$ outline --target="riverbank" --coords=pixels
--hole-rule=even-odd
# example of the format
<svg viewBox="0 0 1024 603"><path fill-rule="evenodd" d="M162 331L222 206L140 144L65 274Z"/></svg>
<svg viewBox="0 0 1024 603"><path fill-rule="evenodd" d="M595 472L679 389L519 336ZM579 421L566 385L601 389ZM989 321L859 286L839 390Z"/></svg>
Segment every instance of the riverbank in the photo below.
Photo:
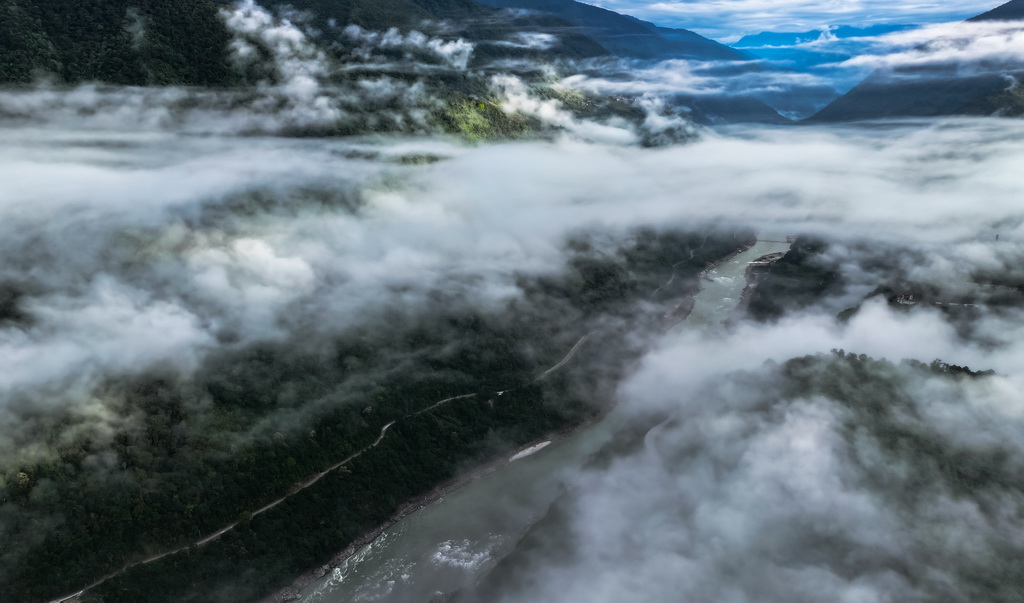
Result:
<svg viewBox="0 0 1024 603"><path fill-rule="evenodd" d="M515 450L507 452L469 471L463 473L439 485L432 490L401 505L386 521L355 539L328 562L301 575L288 586L260 600L261 603L281 603L302 599L302 591L335 570L343 567L347 561L375 542L386 532L407 517L427 507L448 495L506 467L529 452L538 452L542 444L546 447L593 427L604 419L615 405L609 405L602 408L591 418L581 423L539 437ZM757 244L757 238L752 236L727 254L705 264L702 270L697 274L697 290L683 298L664 318L673 325L686 319L695 304L701 281L714 269L748 251ZM595 333L589 333L583 337L561 361L540 376L539 380L571 361L578 349ZM678 311L686 308L685 314Z"/></svg>
<svg viewBox="0 0 1024 603"><path fill-rule="evenodd" d="M429 492L404 503L388 520L357 538L327 563L303 574L294 580L292 584L270 595L259 600L259 603L285 603L302 599L301 591L338 568L364 548L371 545L385 532L409 516L436 502L444 497L493 473L524 457L520 455L534 448L539 452L541 443L544 447L555 444L581 431L591 428L603 420L614 407L602 408L594 417L578 425L564 428L544 435L512 451L506 452L480 466L459 475L439 485Z"/></svg>
<svg viewBox="0 0 1024 603"><path fill-rule="evenodd" d="M757 287L765 276L770 272L775 263L782 259L786 254L783 252L775 252L757 258L748 265L745 271L745 286L741 294L739 302L734 312L734 318L741 316L746 313L748 307L751 299Z"/></svg>
<svg viewBox="0 0 1024 603"><path fill-rule="evenodd" d="M733 252L717 260L707 263L704 268L698 275L698 282L699 288L693 293L688 295L670 311L662 317L665 323L664 330L669 331L682 322L688 319L696 305L696 299L703 287L699 281L711 280L708 275L717 268L751 249L759 242L755 235L743 243Z"/></svg>

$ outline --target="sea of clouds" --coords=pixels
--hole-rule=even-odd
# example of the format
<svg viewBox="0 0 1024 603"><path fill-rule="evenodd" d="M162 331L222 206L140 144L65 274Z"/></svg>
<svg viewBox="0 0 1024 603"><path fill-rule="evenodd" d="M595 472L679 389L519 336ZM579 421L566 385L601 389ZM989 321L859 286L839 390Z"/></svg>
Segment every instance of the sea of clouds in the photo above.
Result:
<svg viewBox="0 0 1024 603"><path fill-rule="evenodd" d="M544 273L563 260L565 239L588 229L618 232L641 226L694 228L711 223L793 234L813 233L833 242L826 259L841 269L846 287L819 305L768 324L745 322L711 333L681 328L667 335L620 388L622 406L666 418L641 450L574 477L569 509L572 554L558 561L541 550L528 580L511 582L497 600L676 601L953 601L1014 591L977 591L980 569L1018 551L1024 498L1018 475L1024 394L1020 310L980 308L965 331L933 306L900 311L875 298L845 325L834 317L895 277L930 284L953 297L973 288L980 273L1024 284L1024 123L992 119L960 119L802 128L742 126L702 131L698 141L644 149L631 125L580 120L551 100L536 98L513 76L492 80L509 108L557 125L562 135L542 140L474 146L439 138L294 139L277 136L286 125L331 120L372 98L401 98L402 120L434 102L405 81L361 80L340 91L323 83L323 58L297 28L248 2L227 17L239 36L235 56L245 61L247 39L256 36L273 49L279 77L251 103L183 117L172 107L190 91L81 88L0 93L4 144L0 149L0 291L17 311L0 317L0 451L11 460L49 455L49 444L25 439L54 412L75 417L74 427L57 441L89 429L99 440L119 428L101 393L109 380L155 372L187 378L217 353L271 340L315 347L326 335L381 319L381 309L411 315L431 303L432 291L457 292L468 305L497 308L523 296L516 275ZM846 436L872 417L831 397L774 397L778 362L835 348L891 359L943 360L997 373L976 383L943 383L907 375L905 414L887 419L952 451L1007 459L992 471L997 485L971 496L956 495L927 457L899 455L879 444L877 435ZM413 35L347 30L360 45L417 46L436 53L447 68L464 69L468 46ZM680 126L659 120L658 96L649 96L651 128ZM575 84L611 94L601 81L590 78ZM893 494L910 487L923 490L912 501ZM427 165L406 165L409 156L438 159Z"/></svg>

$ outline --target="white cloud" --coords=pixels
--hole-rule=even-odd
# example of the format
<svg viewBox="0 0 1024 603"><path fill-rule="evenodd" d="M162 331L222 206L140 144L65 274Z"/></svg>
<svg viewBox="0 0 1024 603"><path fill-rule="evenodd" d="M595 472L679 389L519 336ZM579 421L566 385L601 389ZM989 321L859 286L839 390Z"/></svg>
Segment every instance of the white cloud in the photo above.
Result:
<svg viewBox="0 0 1024 603"><path fill-rule="evenodd" d="M994 22L979 22L939 24L907 32L899 32L879 37L875 40L876 48L841 63L845 67L897 68L905 67L950 66L960 73L995 72L1016 71L1024 59L1024 27L1017 23Z"/></svg>
<svg viewBox="0 0 1024 603"><path fill-rule="evenodd" d="M364 60L370 60L376 52L382 49L396 49L409 52L416 51L428 53L442 60L450 67L462 70L466 69L474 51L474 45L463 39L447 40L431 37L418 31L403 33L396 28L392 28L385 32L368 31L357 25L349 25L344 30L345 38L358 45L354 53Z"/></svg>
<svg viewBox="0 0 1024 603"><path fill-rule="evenodd" d="M634 0L596 0L590 3L664 25L685 28L724 41L732 41L744 35L768 31L804 31L831 25L847 24L861 26L882 23L905 23L920 24L965 19L989 10L998 4L987 0L973 0L952 4L933 0L910 3L895 3L876 0L849 0L825 2L813 2L809 0L723 0L716 2L706 2L698 0L669 0L658 2Z"/></svg>

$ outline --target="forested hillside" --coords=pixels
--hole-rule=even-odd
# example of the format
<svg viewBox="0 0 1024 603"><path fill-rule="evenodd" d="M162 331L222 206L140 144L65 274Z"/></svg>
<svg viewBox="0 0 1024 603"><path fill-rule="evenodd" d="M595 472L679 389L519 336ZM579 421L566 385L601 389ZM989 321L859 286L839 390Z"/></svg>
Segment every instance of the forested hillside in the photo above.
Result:
<svg viewBox="0 0 1024 603"><path fill-rule="evenodd" d="M218 12L229 4L210 0L115 0L66 3L56 0L0 0L0 83L25 83L48 78L58 83L99 82L130 85L180 85L221 86L246 83L244 74L233 70L229 60L230 33ZM541 49L517 48L512 45L483 44L478 53L479 60L501 57L583 58L608 54L600 44L584 35L566 30L568 23L546 16L497 17L495 10L470 0L269 0L263 3L267 8L284 7L298 10L299 19L309 20L325 43L338 39L346 25L357 25L369 30L387 30L393 27L408 31L447 19L454 28L447 35L480 42L501 41L517 32L540 28L564 30L556 47Z"/></svg>
<svg viewBox="0 0 1024 603"><path fill-rule="evenodd" d="M326 560L354 538L384 521L403 503L462 471L550 432L576 426L610 406L616 380L640 350L644 339L664 329L668 315L697 290L700 270L750 239L751 232L690 232L646 229L623 233L577 236L566 243L565 263L545 274L518 277L522 298L492 311L477 308L450 292L437 290L433 303L414 313L366 309L359 325L328 336L319 332L223 350L187 379L157 371L134 378L109 378L93 395L112 408L118 433L97 433L59 411L37 419L21 436L50 451L41 457L0 467L0 516L5 546L0 551L0 577L6 602L35 602L70 593L125 565L189 545L237 521L242 524L223 539L135 569L89 593L86 601L247 601ZM250 513L291 491L302 482L363 449L367 454L271 511L254 519ZM16 295L5 304L14 320L32 321ZM588 338L559 370L547 374L589 333ZM392 424L379 446L368 448Z"/></svg>
<svg viewBox="0 0 1024 603"><path fill-rule="evenodd" d="M217 6L210 0L92 0L77 2L58 0L0 0L0 82L27 83L39 78L54 78L59 82L73 83L91 81L136 85L225 85L234 81L228 61L229 32L217 14Z"/></svg>

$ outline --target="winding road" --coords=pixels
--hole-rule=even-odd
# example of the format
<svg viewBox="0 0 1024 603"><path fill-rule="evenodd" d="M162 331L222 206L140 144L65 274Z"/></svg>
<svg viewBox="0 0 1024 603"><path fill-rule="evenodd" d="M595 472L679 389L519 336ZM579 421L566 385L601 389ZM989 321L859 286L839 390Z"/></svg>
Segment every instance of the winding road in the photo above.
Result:
<svg viewBox="0 0 1024 603"><path fill-rule="evenodd" d="M50 603L61 603L75 598L113 578L118 576L135 567L151 563L171 555L179 553L194 547L201 547L218 538L238 526L237 521L201 539L194 542L126 565L117 571L107 575L77 592L54 600ZM279 505L295 494L313 485L329 473L349 463L375 447L383 440L389 428L393 426L396 421L392 421L383 427L378 437L373 443L317 474L308 480L299 484L287 494L252 512L250 516L255 517Z"/></svg>
<svg viewBox="0 0 1024 603"><path fill-rule="evenodd" d="M328 474L341 468L380 444L391 427L398 421L425 413L450 402L473 397L477 393L470 393L441 400L421 410L408 414L385 425L374 442L306 480L297 484L290 492L252 512L249 517L258 516L278 506L296 494L314 485ZM104 576L75 593L52 600L50 603L63 603L73 599L135 567L155 562L168 556L183 552L193 547L201 547L217 539L238 526L240 522L236 521L192 543L127 564L118 570ZM580 338L564 357L529 383L502 390L498 395L534 384L543 380L569 363L586 343L598 331L591 331ZM671 276L667 283L653 292L652 297L665 288L669 287L675 279L677 270L679 266L693 260L696 252L706 245L709 234L699 246L691 250L688 258L673 264Z"/></svg>
<svg viewBox="0 0 1024 603"><path fill-rule="evenodd" d="M380 444L391 427L398 421L425 413L452 401L469 398L478 395L475 393L451 397L439 401L428 407L402 417L385 425L374 442L308 479L296 485L290 492L252 512L249 517L255 517L276 507L299 492L310 487L332 472L346 465ZM74 593L54 599L49 603L63 603L76 598L104 583L123 574L132 568L155 562L168 556L183 552L193 547L200 547L214 541L238 526L240 522L236 521L192 543L139 560L126 564L118 570L108 574L78 591ZM529 384L541 381L567 364L595 332L591 332L583 336L560 361L544 372ZM504 390L502 393L525 387L521 385Z"/></svg>

